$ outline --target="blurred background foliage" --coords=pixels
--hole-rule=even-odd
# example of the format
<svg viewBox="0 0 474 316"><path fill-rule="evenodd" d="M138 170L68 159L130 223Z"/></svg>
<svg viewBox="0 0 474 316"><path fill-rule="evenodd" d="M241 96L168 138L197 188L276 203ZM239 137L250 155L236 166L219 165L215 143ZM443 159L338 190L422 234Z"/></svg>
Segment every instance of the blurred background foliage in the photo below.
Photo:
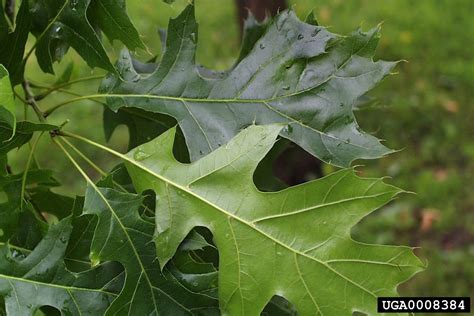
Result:
<svg viewBox="0 0 474 316"><path fill-rule="evenodd" d="M423 296L474 295L474 70L474 0L386 0L382 1L360 0L295 0L288 3L302 19L313 9L320 24L330 27L333 32L346 34L360 26L365 30L383 22L382 35L376 59L408 60L398 66L398 74L385 79L381 85L368 94L374 101L356 112L361 127L385 140L389 147L403 150L377 161L363 161L364 166L357 169L365 176L391 176L389 182L415 193L402 196L382 210L375 212L353 230L354 238L361 241L391 244L404 244L421 247L417 251L428 263L427 270L399 288L402 295ZM200 28L197 62L214 69L223 70L231 66L238 54L240 37L234 0L197 0L196 9ZM149 51L136 51L136 57L145 62L161 51L158 29L166 27L168 19L177 15L189 1L179 0L170 6L159 0L127 0L129 14L141 33ZM51 121L59 124L69 119L68 129L104 143L102 124L102 107L96 103L86 101L71 106L51 117ZM82 180L45 136L36 157L39 165L61 171L56 176L67 185L58 191L80 193L83 188ZM103 73L99 70L91 71L72 50L66 59L54 67L58 76L72 69L72 79ZM100 81L90 81L72 87L41 102L40 106L46 108L68 97L67 93L94 94ZM33 57L27 66L28 79L46 86L55 84L57 77L41 74ZM118 161L91 148L84 147L84 151L101 166L111 168ZM116 132L109 144L119 150L127 151L128 131L123 127ZM28 148L12 153L9 158L14 172L24 168ZM116 59L122 47L106 42L112 59ZM323 169L325 173L333 171L333 167L325 165ZM21 115L24 107L18 102ZM34 113L27 113L32 120Z"/></svg>

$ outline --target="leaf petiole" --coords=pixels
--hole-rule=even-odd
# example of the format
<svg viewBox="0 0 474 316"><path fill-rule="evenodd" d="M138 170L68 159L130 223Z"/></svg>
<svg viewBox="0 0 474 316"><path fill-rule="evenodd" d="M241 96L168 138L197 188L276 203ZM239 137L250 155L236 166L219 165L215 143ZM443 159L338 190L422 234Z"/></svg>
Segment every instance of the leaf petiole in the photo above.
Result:
<svg viewBox="0 0 474 316"><path fill-rule="evenodd" d="M43 89L47 89L48 90L36 96L34 100L39 101L45 98L52 93L56 91L59 91L64 88L67 87L71 86L75 84L88 81L97 80L104 78L104 76L102 75L95 75L97 76L92 76L80 78L54 86L46 86L34 83L30 83L31 86L37 88Z"/></svg>
<svg viewBox="0 0 474 316"><path fill-rule="evenodd" d="M62 141L65 143L75 152L85 161L95 170L103 177L107 177L107 173L103 170L90 159L81 151L75 146L65 138L63 136ZM126 189L119 183L112 179L113 184L119 189L125 193L126 193L130 192ZM153 211L145 205L143 203L142 206L148 213L153 214Z"/></svg>

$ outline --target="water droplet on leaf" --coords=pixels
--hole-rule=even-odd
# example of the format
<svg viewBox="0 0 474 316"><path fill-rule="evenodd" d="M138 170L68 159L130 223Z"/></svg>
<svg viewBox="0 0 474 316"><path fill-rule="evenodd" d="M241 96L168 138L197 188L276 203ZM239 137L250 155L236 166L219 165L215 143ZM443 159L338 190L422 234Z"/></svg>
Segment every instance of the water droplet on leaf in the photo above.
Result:
<svg viewBox="0 0 474 316"><path fill-rule="evenodd" d="M299 34L297 38L299 40L301 40L305 37L301 34Z"/></svg>
<svg viewBox="0 0 474 316"><path fill-rule="evenodd" d="M134 159L137 161L141 161L146 159L150 157L151 155L151 154L144 152L142 148L138 148L136 152L134 154Z"/></svg>
<svg viewBox="0 0 474 316"><path fill-rule="evenodd" d="M315 37L320 31L320 29L315 29L311 34L312 37Z"/></svg>
<svg viewBox="0 0 474 316"><path fill-rule="evenodd" d="M259 44L260 49L265 49L265 45L262 43Z"/></svg>

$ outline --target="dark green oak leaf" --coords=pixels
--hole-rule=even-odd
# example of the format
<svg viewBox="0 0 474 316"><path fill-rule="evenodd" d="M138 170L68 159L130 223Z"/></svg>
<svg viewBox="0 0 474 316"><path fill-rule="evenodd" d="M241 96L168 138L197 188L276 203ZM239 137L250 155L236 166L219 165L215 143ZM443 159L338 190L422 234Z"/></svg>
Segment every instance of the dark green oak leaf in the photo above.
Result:
<svg viewBox="0 0 474 316"><path fill-rule="evenodd" d="M195 63L195 57L198 35L193 6L189 6L175 19L171 20L168 28L167 47L160 64L152 74L140 74L135 68L129 53L125 51L117 64L121 77L111 74L104 81L100 90L107 94L107 105L114 111L124 107L132 107L173 116L177 121L185 137L192 162L226 143L242 129L252 124L286 123L288 127L281 131L280 135L291 140L313 155L329 163L340 166L348 166L352 160L360 158L376 158L391 152L375 138L361 131L355 120L352 107L358 98L372 88L389 73L396 63L380 61L374 62L372 58L379 35L378 28L367 32L357 31L347 37L341 37L329 32L323 27L311 25L300 21L292 11L285 11L275 18L258 39L248 40L255 45L234 67L220 76L206 76Z"/></svg>
<svg viewBox="0 0 474 316"><path fill-rule="evenodd" d="M126 0L92 0L89 8L88 9L88 19L90 20L91 24L98 28L107 36L110 41L119 40L127 46L130 50L134 50L138 48L145 49L145 45L141 39L140 35L127 15L126 6Z"/></svg>
<svg viewBox="0 0 474 316"><path fill-rule="evenodd" d="M54 73L53 66L53 62L60 60L71 46L78 52L91 68L100 67L109 71L115 71L97 34L90 23L87 18L87 10L90 4L91 0L80 1L76 0L65 0L61 1L43 0L37 0L31 6L32 24L32 32L37 38L36 56L41 69L45 72Z"/></svg>
<svg viewBox="0 0 474 316"><path fill-rule="evenodd" d="M25 203L23 207L24 212L21 212L16 204L12 203L0 203L0 216L2 219L0 222L0 243L9 241L10 240L16 244L23 245L23 247L30 248L35 246L42 239L44 231L47 230L47 225L43 221L43 223L33 216L34 210L30 203Z"/></svg>
<svg viewBox="0 0 474 316"><path fill-rule="evenodd" d="M152 141L137 148L126 155L121 155L138 192L151 189L156 192L156 246L159 262L163 266L172 258L180 244L195 226L207 227L213 234L215 243L219 251L219 297L221 312L227 315L258 315L274 294L283 297L293 304L301 315L351 315L354 310L375 316L377 296L397 296L396 287L422 269L422 264L409 247L366 244L355 241L350 236L351 228L364 217L391 200L402 191L377 179L368 179L357 177L352 169L345 169L322 178L277 192L261 192L256 189L253 179L254 170L271 148L282 129L281 125L251 126L240 132L232 141L192 164L182 164L175 159L172 152L175 131L171 130Z"/></svg>
<svg viewBox="0 0 474 316"><path fill-rule="evenodd" d="M51 306L60 310L63 314L74 315L102 315L110 303L117 297L117 288L113 287L114 279L121 276L121 272L114 263L107 263L90 270L79 273L74 273L67 270L64 264L64 256L71 231L71 218L67 218L51 226L46 236L36 247L32 252L26 255L14 247L7 245L0 246L0 294L5 302L6 311L8 315L31 315L39 308L45 306Z"/></svg>
<svg viewBox="0 0 474 316"><path fill-rule="evenodd" d="M145 48L138 33L127 15L124 0L115 1L107 0L64 0L60 1L50 0L35 0L31 6L32 23L32 32L38 39L36 54L38 58L38 62L44 72L53 73L52 63L61 59L71 45L78 52L91 68L98 67L114 72L115 70L108 57L95 27L104 32L110 40L119 39L130 49Z"/></svg>
<svg viewBox="0 0 474 316"><path fill-rule="evenodd" d="M39 124L26 121L18 122L16 125L16 131L7 123L0 121L0 155L6 154L13 149L18 148L29 142L35 132L45 132L52 131L58 128L57 126L48 124Z"/></svg>
<svg viewBox="0 0 474 316"><path fill-rule="evenodd" d="M121 125L127 125L129 132L129 149L135 148L139 145L151 140L170 128L176 125L176 121L173 119L165 115L157 113L150 113L140 109L132 108L121 109L116 113L104 106L103 122L106 139L108 142L116 128Z"/></svg>
<svg viewBox="0 0 474 316"><path fill-rule="evenodd" d="M71 215L71 211L73 208L74 203L74 199L68 196L63 195L55 192L50 189L50 187L42 186L39 186L28 189L29 200L34 206L37 211L44 214L48 214L53 215L58 219L62 219Z"/></svg>
<svg viewBox="0 0 474 316"><path fill-rule="evenodd" d="M15 30L11 31L8 24L4 12L2 5L0 9L0 44L0 63L7 69L11 76L11 80L13 85L20 83L23 79L24 66L23 57L27 40L31 25L31 18L29 14L29 1L21 1L21 5L15 18L14 29ZM0 78L3 77L3 72L0 68Z"/></svg>
<svg viewBox="0 0 474 316"><path fill-rule="evenodd" d="M28 200L24 201L22 206L21 195L21 191L23 174L16 174L14 175L6 175L0 178L0 192L6 197L6 201L0 203L0 228L1 232L0 241L11 241L18 246L25 247L31 249L42 239L47 230L47 223L38 215L42 210L37 208L36 201L37 195L34 200L31 196L28 196ZM52 176L52 171L41 169L34 169L29 171L25 184L25 188L28 195L33 191L38 191L42 190L49 191L51 188L60 185Z"/></svg>
<svg viewBox="0 0 474 316"><path fill-rule="evenodd" d="M125 285L120 294L114 301L107 311L106 315L112 315L126 313L137 315L159 314L174 315L189 315L198 313L207 314L218 314L217 300L207 293L215 280L215 275L191 274L183 274L172 267L166 267L162 273L156 257L155 248L153 243L154 221L139 214L139 209L142 203L143 198L138 195L120 192L113 189L100 187L90 184L87 190L84 208L84 214L92 214L98 217L97 226L92 240L90 257L93 263L104 261L118 261L124 266L126 273Z"/></svg>

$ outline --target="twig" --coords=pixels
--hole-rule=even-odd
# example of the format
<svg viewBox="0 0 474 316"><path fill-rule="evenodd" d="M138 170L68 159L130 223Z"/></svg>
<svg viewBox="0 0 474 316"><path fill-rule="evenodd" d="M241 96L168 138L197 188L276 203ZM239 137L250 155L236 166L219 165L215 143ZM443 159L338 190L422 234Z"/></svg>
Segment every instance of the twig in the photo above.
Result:
<svg viewBox="0 0 474 316"><path fill-rule="evenodd" d="M66 87L79 83L88 81L95 80L103 79L105 77L102 75L98 75L96 76L92 76L80 78L64 83L60 84L56 86L50 87L38 84L31 82L30 83L31 86L37 88L46 89L48 90L36 96L35 97L35 101L39 101L43 99L52 93Z"/></svg>
<svg viewBox="0 0 474 316"><path fill-rule="evenodd" d="M44 113L41 111L37 103L36 102L35 97L27 80L24 80L22 84L23 89L25 93L25 97L27 104L28 104L32 107L36 114L38 118L41 122L45 122L46 120Z"/></svg>

